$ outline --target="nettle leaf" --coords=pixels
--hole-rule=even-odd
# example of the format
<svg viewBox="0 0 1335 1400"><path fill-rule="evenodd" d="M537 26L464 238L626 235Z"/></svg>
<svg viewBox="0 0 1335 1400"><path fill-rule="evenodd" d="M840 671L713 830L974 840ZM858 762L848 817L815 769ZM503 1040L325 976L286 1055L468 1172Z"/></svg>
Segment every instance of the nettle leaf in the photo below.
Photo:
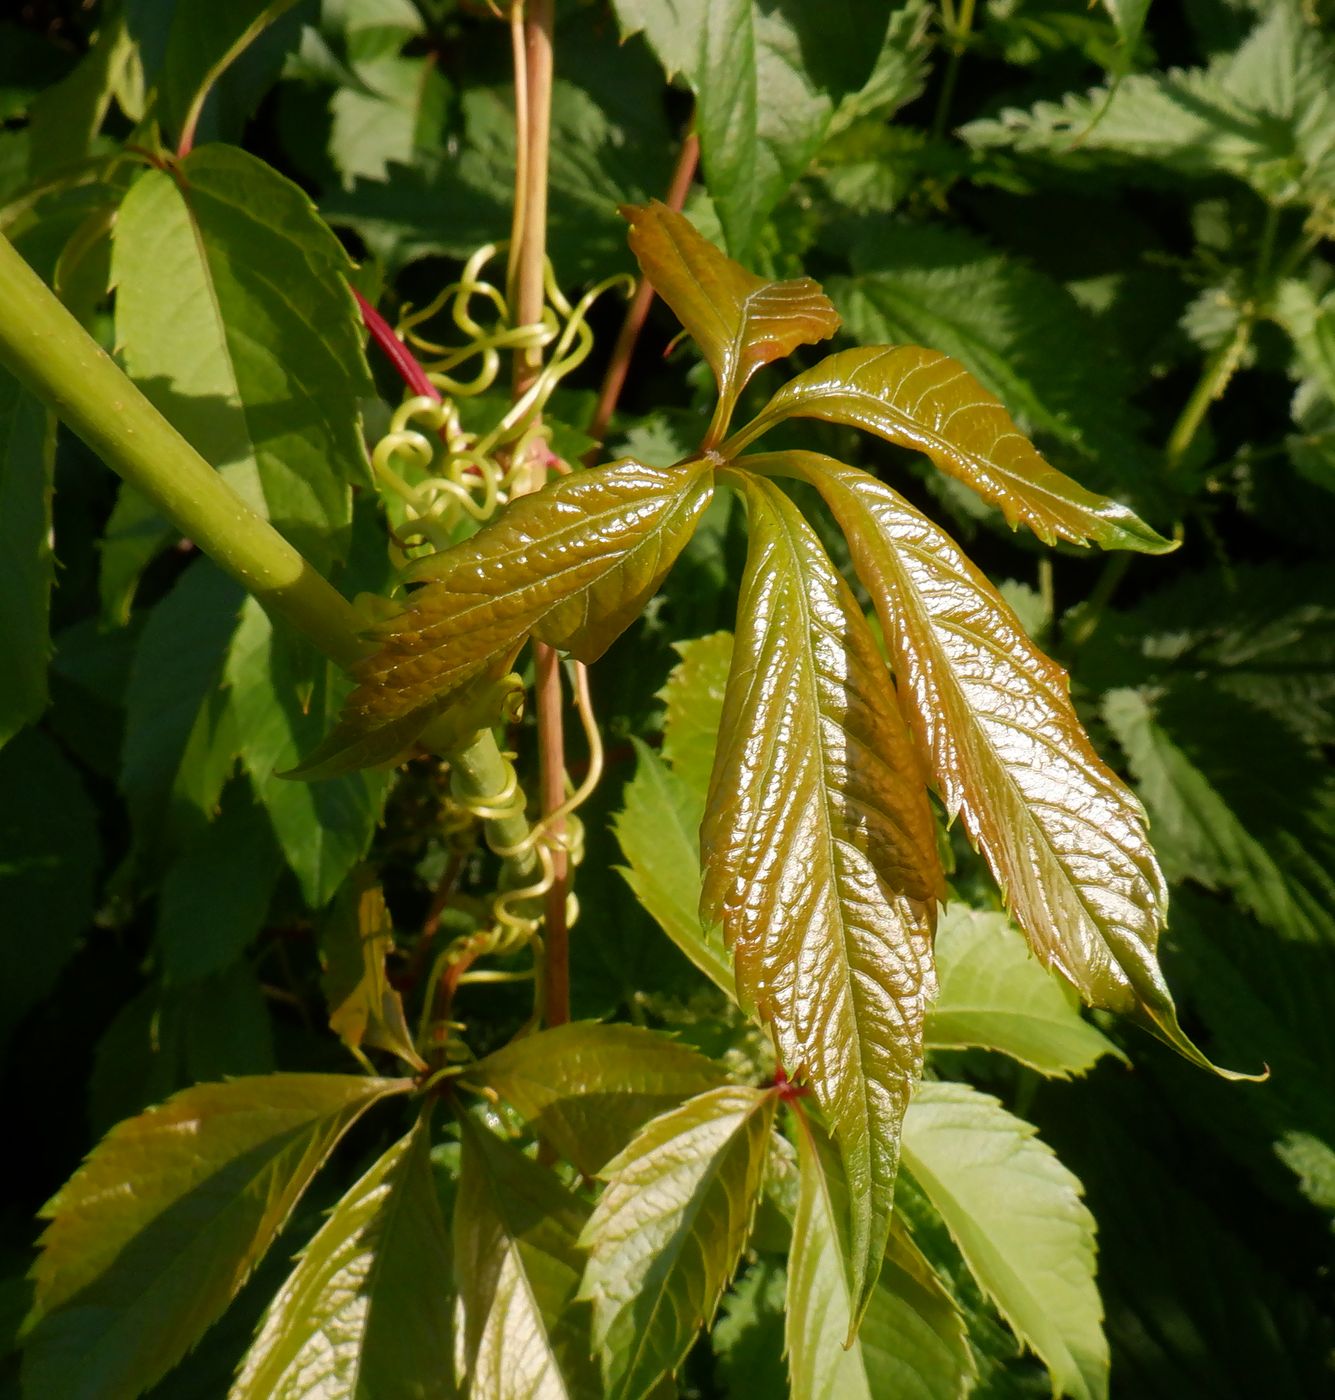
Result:
<svg viewBox="0 0 1335 1400"><path fill-rule="evenodd" d="M330 744L410 719L417 731L466 683L504 668L529 634L592 663L643 609L695 528L713 493L712 470L703 460L672 468L649 467L629 459L556 480L539 492L512 500L501 515L465 542L414 565L409 577L426 585L410 596L406 610L371 629L380 649L354 669L359 681ZM415 736L396 729L388 757Z"/></svg>
<svg viewBox="0 0 1335 1400"><path fill-rule="evenodd" d="M0 670L0 746L42 713L47 701L47 664L50 652L49 607L54 568L51 540L51 499L54 463L54 420L45 406L6 372L0 370L0 555L6 562L6 583L0 591L0 633L4 638L5 661Z"/></svg>
<svg viewBox="0 0 1335 1400"><path fill-rule="evenodd" d="M1036 1134L1033 1126L1007 1113L996 1100L963 1084L922 1083L904 1120L903 1162L942 1217L975 1278L1023 1342L1038 1354L1050 1371L1054 1391L1084 1400L1102 1400L1108 1389L1109 1352L1102 1326L1102 1307L1095 1281L1095 1220L1083 1203L1081 1185Z"/></svg>
<svg viewBox="0 0 1335 1400"><path fill-rule="evenodd" d="M1084 1074L1105 1054L1125 1059L1120 1050L1081 1015L1068 994L1032 956L1021 937L1005 914L954 908L941 920L934 946L939 992L927 1015L924 1040L931 1048L985 1048L1005 1053L1043 1074L1056 1078Z"/></svg>
<svg viewBox="0 0 1335 1400"><path fill-rule="evenodd" d="M461 1114L462 1162L454 1215L455 1273L458 1283L462 1333L459 1339L460 1383L472 1400L521 1396L550 1400L592 1394L596 1389L585 1309L574 1305L585 1261L578 1242L589 1215L589 1206L547 1169L467 1116Z"/></svg>
<svg viewBox="0 0 1335 1400"><path fill-rule="evenodd" d="M411 1089L412 1081L318 1074L283 1074L189 1088L160 1107L116 1126L42 1212L49 1221L34 1270L35 1297L24 1361L25 1389L36 1395L78 1395L94 1375L103 1395L132 1395L148 1388L179 1360L233 1298L284 1224L309 1182L348 1127L374 1102Z"/></svg>
<svg viewBox="0 0 1335 1400"><path fill-rule="evenodd" d="M721 921L735 957L738 992L772 1029L788 1076L809 1081L828 1117L846 1164L853 1210L851 1276L860 1303L874 1281L889 1223L900 1119L922 1065L921 1022L934 985L929 949L936 901L944 893L933 822L918 761L894 703L886 669L862 613L794 505L771 482L742 477L749 513L750 544L714 774L701 833L703 922Z"/></svg>
<svg viewBox="0 0 1335 1400"><path fill-rule="evenodd" d="M339 1201L301 1255L296 1268L271 1303L230 1394L231 1400L304 1400L314 1394L376 1396L402 1393L405 1385L421 1400L446 1400L454 1395L450 1299L452 1279L449 1243L430 1160L430 1134L424 1117L410 1133L393 1145Z"/></svg>
<svg viewBox="0 0 1335 1400"><path fill-rule="evenodd" d="M656 200L645 207L624 206L621 213L630 221L629 243L646 277L701 349L714 374L719 390L719 406L714 419L721 433L745 384L758 369L803 345L816 343L835 334L841 319L816 282L809 278L775 282L756 276L715 248L686 218Z"/></svg>
<svg viewBox="0 0 1335 1400"><path fill-rule="evenodd" d="M389 983L385 963L387 954L393 950L393 925L381 888L365 869L349 879L321 929L320 943L325 966L322 983L330 1011L329 1026L352 1049L365 1044L392 1052L416 1071L427 1067L417 1051L405 1019L401 996Z"/></svg>
<svg viewBox="0 0 1335 1400"><path fill-rule="evenodd" d="M847 1185L841 1165L822 1129L800 1114L796 1133L800 1176L787 1290L787 1346L792 1394L802 1400L875 1400L879 1397L912 1396L922 1400L957 1400L968 1392L975 1370L964 1322L952 1298L903 1227L897 1224L889 1237L887 1254L854 1340L845 1346L855 1327L854 1298L850 1292L845 1265L849 1247Z"/></svg>
<svg viewBox="0 0 1335 1400"><path fill-rule="evenodd" d="M810 417L855 426L928 456L939 469L961 481L999 509L1013 529L1023 523L1047 544L1060 540L1161 554L1175 548L1123 505L1089 491L1047 463L1020 432L1003 404L950 356L916 346L872 346L837 352L783 385L757 417L724 444L723 455L735 454L767 429L790 417Z"/></svg>
<svg viewBox="0 0 1335 1400"><path fill-rule="evenodd" d="M746 1244L761 1185L778 1091L730 1085L708 1091L652 1121L601 1173L607 1183L580 1240L590 1254L579 1295L593 1303L593 1340L600 1353L607 1400L635 1400L648 1394L661 1376L675 1372L701 1326L708 1326Z"/></svg>
<svg viewBox="0 0 1335 1400"><path fill-rule="evenodd" d="M196 150L171 174L151 169L134 184L118 214L113 257L117 337L128 371L147 395L238 491L323 570L345 553L351 518L351 485L368 477L357 402L373 390L362 352L360 319L344 278L352 264L303 191L260 161L234 148L213 144Z"/></svg>
<svg viewBox="0 0 1335 1400"><path fill-rule="evenodd" d="M497 1094L585 1175L594 1176L649 1119L690 1097L720 1084L724 1076L714 1062L659 1033L630 1025L575 1022L516 1039L469 1068L466 1080Z"/></svg>
<svg viewBox="0 0 1335 1400"><path fill-rule="evenodd" d="M1013 914L1042 962L1062 974L1089 1003L1135 1017L1195 1063L1214 1068L1183 1032L1155 953L1168 893L1147 836L1144 808L1097 756L1071 705L1067 674L1035 648L1007 603L947 536L887 486L857 469L814 453L790 452L746 460L753 469L797 476L819 488L848 538L857 573L875 601L898 680L899 698L951 818L959 814L971 839L985 855Z"/></svg>

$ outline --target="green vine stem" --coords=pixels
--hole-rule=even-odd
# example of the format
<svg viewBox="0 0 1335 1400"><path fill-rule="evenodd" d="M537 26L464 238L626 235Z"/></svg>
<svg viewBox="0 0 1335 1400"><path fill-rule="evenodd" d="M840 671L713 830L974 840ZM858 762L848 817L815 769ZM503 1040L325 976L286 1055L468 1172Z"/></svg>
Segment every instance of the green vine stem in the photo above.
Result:
<svg viewBox="0 0 1335 1400"><path fill-rule="evenodd" d="M361 622L350 603L281 535L239 497L151 403L58 300L5 237L0 236L0 362L35 394L120 477L131 484L271 613L300 630L330 659L346 669L362 655ZM463 750L447 754L462 788L481 800L503 789L508 772L491 731L483 731ZM522 813L509 813L487 822L489 838L501 848L524 848L530 827ZM518 873L527 874L537 867L530 848ZM430 727L421 738L426 747L434 747Z"/></svg>

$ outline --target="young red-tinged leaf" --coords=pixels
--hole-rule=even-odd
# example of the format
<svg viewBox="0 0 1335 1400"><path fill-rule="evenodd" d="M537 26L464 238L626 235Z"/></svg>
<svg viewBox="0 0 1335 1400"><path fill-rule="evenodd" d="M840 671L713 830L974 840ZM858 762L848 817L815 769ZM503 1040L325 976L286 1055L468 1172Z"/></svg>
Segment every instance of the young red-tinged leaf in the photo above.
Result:
<svg viewBox="0 0 1335 1400"><path fill-rule="evenodd" d="M496 1093L585 1175L594 1175L654 1116L692 1096L721 1085L724 1075L713 1061L659 1033L630 1025L575 1022L514 1040L468 1069L467 1081Z"/></svg>
<svg viewBox="0 0 1335 1400"><path fill-rule="evenodd" d="M803 345L822 341L837 332L841 319L818 285L810 278L773 282L750 273L698 233L688 219L656 200L645 206L623 206L621 213L630 221L629 243L646 277L699 346L714 373L719 389L719 409L714 418L721 435L743 387L759 368Z"/></svg>
<svg viewBox="0 0 1335 1400"><path fill-rule="evenodd" d="M810 417L858 427L928 456L938 468L963 482L1000 509L1013 529L1022 523L1049 545L1058 540L1159 554L1176 548L1121 504L1091 492L1048 464L1016 426L1005 407L956 360L935 351L913 346L873 346L837 352L782 386L762 412L723 446L723 455L732 455L773 425L790 417Z"/></svg>
<svg viewBox="0 0 1335 1400"><path fill-rule="evenodd" d="M234 1297L343 1133L372 1103L411 1090L412 1081L322 1074L282 1074L197 1086L114 1128L42 1212L49 1221L34 1270L35 1302L27 1323L24 1374L27 1393L44 1396L82 1394L91 1375L103 1396L131 1396L147 1389L181 1358Z"/></svg>
<svg viewBox="0 0 1335 1400"><path fill-rule="evenodd" d="M771 482L742 477L749 509L750 544L716 761L702 830L703 921L721 921L734 953L739 995L772 1028L787 1074L810 1083L827 1115L845 1162L853 1211L851 1273L859 1314L880 1263L889 1224L900 1120L921 1067L923 1016L934 987L930 951L935 904L944 890L922 768L894 703L891 680L860 610L794 505Z"/></svg>
<svg viewBox="0 0 1335 1400"><path fill-rule="evenodd" d="M421 1400L450 1400L455 1395L450 1300L452 1277L449 1243L430 1161L430 1136L425 1118L407 1135L394 1144L338 1202L270 1306L230 1394L230 1400L306 1400L313 1395L368 1397L409 1393Z"/></svg>
<svg viewBox="0 0 1335 1400"><path fill-rule="evenodd" d="M588 1309L574 1302L585 1261L577 1243L590 1213L588 1205L549 1170L466 1115L461 1115L462 1164L454 1215L455 1271L459 1292L461 1332L457 1342L461 1386L472 1400L509 1400L520 1396L537 1400L565 1400L594 1394L598 1388L590 1350Z"/></svg>
<svg viewBox="0 0 1335 1400"><path fill-rule="evenodd" d="M329 1026L351 1049L364 1044L390 1051L415 1070L427 1068L417 1051L405 1019L401 997L389 983L385 965L386 956L393 948L393 926L381 888L364 868L350 877L322 928L320 942L325 965L322 983L330 1011Z"/></svg>
<svg viewBox="0 0 1335 1400"><path fill-rule="evenodd" d="M814 453L790 452L749 459L748 466L808 480L820 490L847 536L859 576L875 601L896 673L901 704L951 818L960 814L970 837L984 854L1018 923L1041 960L1073 984L1088 1003L1134 1017L1198 1065L1214 1068L1183 1032L1154 950L1166 916L1167 890L1147 836L1144 811L1136 797L1099 758L1075 713L1065 672L1033 646L1008 604L947 536L890 488L859 470Z"/></svg>
<svg viewBox="0 0 1335 1400"><path fill-rule="evenodd" d="M904 1122L903 1162L942 1217L972 1274L1022 1341L1038 1354L1050 1371L1054 1392L1084 1400L1102 1400L1107 1395L1109 1352L1102 1325L1103 1310L1095 1280L1096 1255L1095 1220L1083 1203L1081 1184L1036 1135L1033 1126L1011 1115L994 1099L965 1085L938 1082L921 1084Z"/></svg>
<svg viewBox="0 0 1335 1400"><path fill-rule="evenodd" d="M539 492L513 500L497 518L470 539L414 566L409 577L426 585L410 596L406 610L371 629L379 649L354 669L360 683L348 699L339 729L365 734L414 716L416 732L466 684L481 675L498 678L529 633L588 662L595 660L643 609L692 533L712 494L712 471L703 460L673 468L650 467L628 459L556 480ZM395 748L412 741L414 732L395 734Z"/></svg>
<svg viewBox="0 0 1335 1400"><path fill-rule="evenodd" d="M975 1372L966 1326L951 1296L897 1218L889 1238L886 1258L853 1343L844 1347L853 1322L853 1299L849 1291L846 1264L849 1249L847 1185L841 1164L824 1132L804 1115L798 1118L799 1189L788 1275L786 1334L792 1396L808 1400L875 1400L879 1397L913 1397L917 1400L957 1400L969 1391Z"/></svg>
<svg viewBox="0 0 1335 1400"><path fill-rule="evenodd" d="M593 1340L601 1358L607 1400L638 1400L680 1365L701 1326L708 1326L746 1243L762 1182L778 1091L731 1085L712 1090L653 1120L601 1174L607 1183L580 1241L590 1254L579 1295L593 1303Z"/></svg>

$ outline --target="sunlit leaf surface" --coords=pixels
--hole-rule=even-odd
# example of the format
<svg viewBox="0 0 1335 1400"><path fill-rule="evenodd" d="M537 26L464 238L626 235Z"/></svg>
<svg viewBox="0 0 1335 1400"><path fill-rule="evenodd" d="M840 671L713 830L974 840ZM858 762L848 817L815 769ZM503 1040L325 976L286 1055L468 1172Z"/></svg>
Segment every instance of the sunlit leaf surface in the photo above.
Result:
<svg viewBox="0 0 1335 1400"><path fill-rule="evenodd" d="M751 538L715 769L701 833L704 922L721 921L734 953L739 994L773 1030L786 1072L811 1084L832 1125L851 1185L854 1294L861 1297L874 1279L888 1228L900 1119L921 1065L922 1019L934 986L929 952L935 902L943 888L921 768L894 703L889 677L861 612L794 505L772 483L745 477Z"/></svg>

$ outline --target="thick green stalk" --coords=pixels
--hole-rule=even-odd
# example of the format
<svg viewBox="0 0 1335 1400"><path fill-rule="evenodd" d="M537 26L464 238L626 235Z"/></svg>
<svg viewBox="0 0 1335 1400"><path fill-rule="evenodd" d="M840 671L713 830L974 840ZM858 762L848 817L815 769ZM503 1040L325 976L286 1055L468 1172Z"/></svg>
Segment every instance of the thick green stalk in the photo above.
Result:
<svg viewBox="0 0 1335 1400"><path fill-rule="evenodd" d="M108 465L156 506L159 511L261 602L268 612L298 628L330 659L346 669L364 653L359 620L351 605L272 526L241 499L151 403L42 282L6 238L0 236L0 361ZM492 798L504 787L508 773L490 731L483 731L467 750L451 757L470 796ZM529 829L522 814L487 823L494 844L503 848L521 845ZM422 741L431 746L430 728Z"/></svg>

